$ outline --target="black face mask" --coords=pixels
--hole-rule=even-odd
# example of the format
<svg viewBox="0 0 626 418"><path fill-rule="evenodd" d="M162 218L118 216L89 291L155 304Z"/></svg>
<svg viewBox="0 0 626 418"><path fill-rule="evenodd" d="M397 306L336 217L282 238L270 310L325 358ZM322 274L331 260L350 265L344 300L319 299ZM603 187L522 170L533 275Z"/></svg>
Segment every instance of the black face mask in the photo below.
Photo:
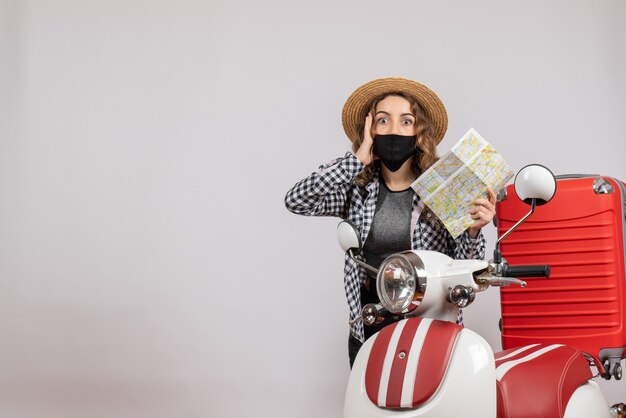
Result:
<svg viewBox="0 0 626 418"><path fill-rule="evenodd" d="M397 171L402 165L402 164L416 153L415 144L416 136L405 136L393 134L387 135L377 135L374 139L374 152L381 160L384 165L392 172Z"/></svg>

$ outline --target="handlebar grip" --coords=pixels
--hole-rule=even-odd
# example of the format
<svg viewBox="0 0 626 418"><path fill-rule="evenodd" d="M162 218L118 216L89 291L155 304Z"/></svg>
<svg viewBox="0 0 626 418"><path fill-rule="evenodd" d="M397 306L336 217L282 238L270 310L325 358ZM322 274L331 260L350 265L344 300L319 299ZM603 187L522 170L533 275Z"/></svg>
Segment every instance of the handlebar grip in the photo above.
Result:
<svg viewBox="0 0 626 418"><path fill-rule="evenodd" d="M504 273L504 277L526 278L531 277L550 277L550 265L526 265L524 266L509 266L505 269Z"/></svg>

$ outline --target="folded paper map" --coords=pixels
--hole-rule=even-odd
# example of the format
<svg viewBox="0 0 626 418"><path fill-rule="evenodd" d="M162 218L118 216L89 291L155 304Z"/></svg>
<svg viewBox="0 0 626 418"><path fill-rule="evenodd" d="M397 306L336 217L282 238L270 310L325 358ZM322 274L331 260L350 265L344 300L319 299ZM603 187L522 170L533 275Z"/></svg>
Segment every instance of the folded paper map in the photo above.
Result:
<svg viewBox="0 0 626 418"><path fill-rule="evenodd" d="M502 156L472 128L455 144L451 150L413 182L411 186L435 215L440 219L451 234L455 238L465 231L474 222L469 213L472 206L471 202L477 198L488 198L487 187L497 192L513 177L513 173Z"/></svg>

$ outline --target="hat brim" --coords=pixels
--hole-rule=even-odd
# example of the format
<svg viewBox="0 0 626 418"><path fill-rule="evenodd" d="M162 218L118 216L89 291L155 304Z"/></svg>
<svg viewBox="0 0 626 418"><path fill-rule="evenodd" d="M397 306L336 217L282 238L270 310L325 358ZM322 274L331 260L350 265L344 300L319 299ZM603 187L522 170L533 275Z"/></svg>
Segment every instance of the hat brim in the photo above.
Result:
<svg viewBox="0 0 626 418"><path fill-rule="evenodd" d="M373 100L387 93L401 93L415 99L422 108L433 125L433 134L437 144L441 142L447 129L448 118L446 110L442 102L436 94L427 87L415 81L402 78L393 77L373 80L357 88L349 97L344 105L342 113L342 122L345 133L353 144L359 137L358 126L362 126Z"/></svg>

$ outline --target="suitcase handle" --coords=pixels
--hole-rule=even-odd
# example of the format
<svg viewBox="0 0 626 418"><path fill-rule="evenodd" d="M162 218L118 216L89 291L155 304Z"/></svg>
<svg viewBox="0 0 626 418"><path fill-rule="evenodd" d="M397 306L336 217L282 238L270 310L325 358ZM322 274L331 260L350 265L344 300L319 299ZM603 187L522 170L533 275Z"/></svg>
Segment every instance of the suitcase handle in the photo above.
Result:
<svg viewBox="0 0 626 418"><path fill-rule="evenodd" d="M558 179L571 179L586 178L590 178L599 177L599 175L597 174L564 174L560 175L556 175L555 178Z"/></svg>
<svg viewBox="0 0 626 418"><path fill-rule="evenodd" d="M550 276L550 265L526 265L524 266L507 266L504 268L503 275L505 277L525 278L532 277L546 277L546 278Z"/></svg>

